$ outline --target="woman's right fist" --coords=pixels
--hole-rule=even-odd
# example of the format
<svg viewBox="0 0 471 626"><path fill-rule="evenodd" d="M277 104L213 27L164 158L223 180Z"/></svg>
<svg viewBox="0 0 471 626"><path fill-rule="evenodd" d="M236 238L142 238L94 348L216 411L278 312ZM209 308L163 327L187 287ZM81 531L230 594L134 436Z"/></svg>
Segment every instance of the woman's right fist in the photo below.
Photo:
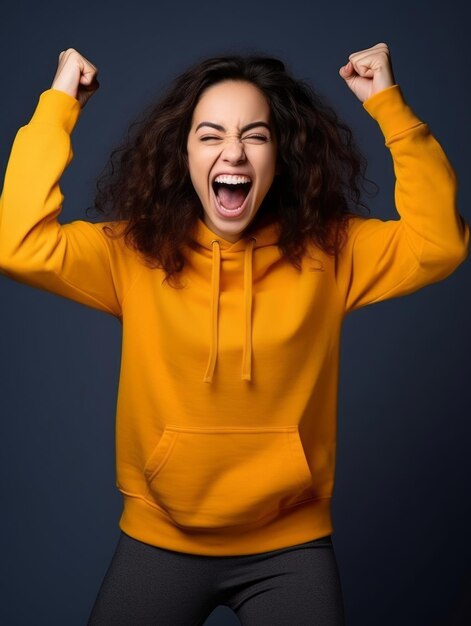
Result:
<svg viewBox="0 0 471 626"><path fill-rule="evenodd" d="M89 99L99 87L99 83L96 77L98 73L98 69L90 62L73 48L66 49L68 50L60 52L58 66L51 88L60 90L70 95L78 100L82 109L83 109Z"/></svg>

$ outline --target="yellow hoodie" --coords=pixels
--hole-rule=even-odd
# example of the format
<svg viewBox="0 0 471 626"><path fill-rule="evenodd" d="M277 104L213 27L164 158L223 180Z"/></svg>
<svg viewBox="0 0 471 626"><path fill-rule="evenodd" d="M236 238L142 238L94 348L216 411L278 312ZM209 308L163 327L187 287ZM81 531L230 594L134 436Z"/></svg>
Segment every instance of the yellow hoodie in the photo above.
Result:
<svg viewBox="0 0 471 626"><path fill-rule="evenodd" d="M115 316L122 325L123 341L116 421L116 485L123 495L124 509L118 526L132 537L162 548L203 555L240 555L266 551L300 543L332 533L331 502L334 487L339 340L344 316L358 307L409 293L446 277L468 256L470 230L456 209L457 176L438 142L405 102L399 85L393 85L371 96L362 106L378 123L392 156L396 178L395 199L400 219L387 221L357 216L350 219L348 242L336 259L311 246L300 273L282 257L277 247L277 226L262 227L253 236L231 243L216 235L199 219L196 231L197 250L187 249L188 262L183 273L184 290L163 284L164 270L147 268L122 239L110 240L102 231L103 224L78 220L62 225L58 221L64 199L59 186L60 177L73 158L70 136L81 112L77 99L53 88L43 92L30 122L17 131L7 166L0 204L0 272L15 280L60 295Z"/></svg>

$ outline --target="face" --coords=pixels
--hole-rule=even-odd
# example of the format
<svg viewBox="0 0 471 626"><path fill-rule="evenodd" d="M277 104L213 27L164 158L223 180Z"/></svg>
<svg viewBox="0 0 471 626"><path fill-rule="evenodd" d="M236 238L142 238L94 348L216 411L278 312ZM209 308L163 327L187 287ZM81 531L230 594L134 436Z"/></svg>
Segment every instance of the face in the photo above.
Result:
<svg viewBox="0 0 471 626"><path fill-rule="evenodd" d="M192 122L187 141L188 165L192 183L203 207L205 224L215 233L227 241L236 242L242 232L253 219L273 181L276 170L277 146L273 128L270 123L270 109L263 93L250 82L226 80L208 87L202 94L193 112ZM231 175L244 176L244 178L235 178ZM217 177L226 174L224 178Z"/></svg>

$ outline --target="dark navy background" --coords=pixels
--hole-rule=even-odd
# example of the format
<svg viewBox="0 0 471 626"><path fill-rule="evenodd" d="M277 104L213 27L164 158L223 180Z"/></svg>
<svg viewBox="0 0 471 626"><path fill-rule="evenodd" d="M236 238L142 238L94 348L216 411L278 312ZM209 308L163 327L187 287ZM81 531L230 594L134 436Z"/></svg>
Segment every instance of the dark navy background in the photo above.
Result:
<svg viewBox="0 0 471 626"><path fill-rule="evenodd" d="M376 198L365 197L373 215L385 219L395 218L393 164L379 127L337 73L350 54L384 41L389 45L395 77L410 105L441 143L459 177L458 205L467 222L471 222L470 196L469 51L465 2L307 2L298 0L282 3L260 2L143 3L33 2L10 3L2 11L0 30L1 83L0 150L2 181L17 128L29 122L42 92L51 86L61 51L73 46L99 68L100 89L85 108L72 135L74 158L59 183L65 198L61 223L87 218L84 209L92 203L95 180L134 119L178 73L201 57L236 52L261 52L282 58L296 77L307 79L334 107L351 128L369 163L367 175L382 188ZM468 258L451 277L415 293L364 308L347 317L343 328L339 399L337 470L333 506L335 532L333 538L343 586L348 626L446 626L470 623L470 450L471 432L469 363L471 304L471 262ZM110 315L0 276L0 478L1 482L0 549L0 623L10 626L75 626L84 625L118 539L121 498L115 486L114 425L121 348L120 323ZM217 607L205 624L211 626L240 623L227 607Z"/></svg>

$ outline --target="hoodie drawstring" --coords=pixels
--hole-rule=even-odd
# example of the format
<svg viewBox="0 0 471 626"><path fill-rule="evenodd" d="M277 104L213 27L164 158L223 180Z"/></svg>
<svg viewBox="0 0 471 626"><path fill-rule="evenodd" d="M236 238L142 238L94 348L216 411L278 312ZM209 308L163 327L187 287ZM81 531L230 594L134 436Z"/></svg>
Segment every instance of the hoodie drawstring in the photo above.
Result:
<svg viewBox="0 0 471 626"><path fill-rule="evenodd" d="M241 379L251 381L252 334L252 274L253 252L254 245L256 241L256 237L251 237L245 249L244 264L244 299L245 321L245 331L243 349ZM210 347L207 369L202 381L211 383L215 367L218 347L218 321L220 278L220 261L221 255L219 241L214 238L211 242L213 254L212 261L212 279L211 324Z"/></svg>
<svg viewBox="0 0 471 626"><path fill-rule="evenodd" d="M209 360L203 382L211 383L215 366L218 342L218 318L219 296L220 270L220 248L218 240L212 240L211 242L213 255L212 260L212 278L211 289L212 293L211 304L211 330L210 343Z"/></svg>
<svg viewBox="0 0 471 626"><path fill-rule="evenodd" d="M252 334L252 271L253 249L256 239L251 237L245 250L244 261L244 283L245 305L245 335L242 362L242 370L241 379L250 381L251 379Z"/></svg>

